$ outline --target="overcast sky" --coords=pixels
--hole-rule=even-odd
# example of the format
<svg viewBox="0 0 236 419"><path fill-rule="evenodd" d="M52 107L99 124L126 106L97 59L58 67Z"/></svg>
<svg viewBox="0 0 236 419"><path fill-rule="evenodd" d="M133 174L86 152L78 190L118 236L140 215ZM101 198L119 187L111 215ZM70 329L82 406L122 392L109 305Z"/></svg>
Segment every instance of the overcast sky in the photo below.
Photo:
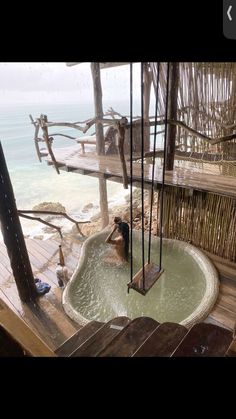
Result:
<svg viewBox="0 0 236 419"><path fill-rule="evenodd" d="M84 63L71 67L66 66L66 63L0 63L0 104L9 104L25 102L32 103L90 102L93 102L93 95L92 78L90 68L90 63ZM103 101L109 101L112 99L119 100L129 100L129 65L128 65L101 70L103 91ZM140 88L140 64L134 64L134 90L135 94L139 94Z"/></svg>

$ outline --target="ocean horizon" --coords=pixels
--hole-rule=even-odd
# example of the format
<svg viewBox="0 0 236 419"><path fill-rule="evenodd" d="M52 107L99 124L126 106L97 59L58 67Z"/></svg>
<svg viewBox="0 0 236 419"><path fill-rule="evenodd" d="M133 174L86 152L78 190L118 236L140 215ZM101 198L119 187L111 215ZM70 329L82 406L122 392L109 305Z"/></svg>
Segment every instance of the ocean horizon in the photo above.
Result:
<svg viewBox="0 0 236 419"><path fill-rule="evenodd" d="M30 121L29 113L34 119L42 114L46 114L49 121L57 121L70 122L83 121L94 116L94 103L58 103L54 104L46 103L17 103L4 105L0 104L0 138L15 196L17 208L21 210L31 210L34 206L44 202L60 203L65 207L67 213L78 221L89 220L95 213L99 212L99 188L98 179L83 175L61 171L59 176L53 167L47 165L45 161L39 162L34 145L34 128ZM124 190L122 184L107 181L108 203L109 207L125 203L125 196L130 192ZM50 237L55 231L49 234L45 232L45 225L36 221L20 218L24 235L32 237L39 236L46 238ZM104 113L112 106L115 110L123 115L129 115L129 103L125 101L103 104ZM80 131L65 127L52 127L48 133L61 132L75 137L84 136ZM56 136L54 142L54 147L65 147L76 144L73 140ZM73 225L62 217L56 224L63 226L63 232L68 231ZM134 115L140 114L140 103L136 102L133 107ZM82 212L84 206L92 202L93 206L88 212ZM85 135L92 135L95 129L93 125Z"/></svg>
<svg viewBox="0 0 236 419"><path fill-rule="evenodd" d="M89 219L94 213L99 212L99 190L98 179L92 177L61 171L59 176L53 167L47 165L45 161L39 162L34 145L34 128L29 119L29 113L35 118L39 117L41 113L48 115L48 120L69 122L82 121L92 117L94 113L93 103L73 103L41 104L19 103L13 105L7 104L6 106L0 105L0 139L5 157L18 209L25 210L31 210L34 206L44 202L59 202L65 207L68 214L78 220ZM51 235L45 233L45 225L36 221L27 220L20 218L23 232L27 237L42 236L46 238ZM109 206L125 202L123 185L112 182L107 182L108 198ZM79 130L63 127L54 127L49 130L49 134L55 132L61 132L76 137L83 135ZM76 144L73 140L57 136L55 138L54 147L65 147ZM114 107L118 112L129 113L125 102L118 102ZM63 230L70 229L73 224L62 218L55 224L63 226ZM89 212L82 212L83 207L90 203L94 205ZM95 131L93 126L86 135L90 135ZM104 105L104 112L112 105Z"/></svg>

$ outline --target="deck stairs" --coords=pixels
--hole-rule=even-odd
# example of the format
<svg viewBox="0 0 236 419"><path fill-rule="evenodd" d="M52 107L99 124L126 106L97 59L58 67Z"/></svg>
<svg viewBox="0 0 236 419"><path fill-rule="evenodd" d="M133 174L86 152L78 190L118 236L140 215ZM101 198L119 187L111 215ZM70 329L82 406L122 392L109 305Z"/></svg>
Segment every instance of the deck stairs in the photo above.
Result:
<svg viewBox="0 0 236 419"><path fill-rule="evenodd" d="M189 329L179 324L170 322L160 323L153 319L148 317L140 317L133 320L123 316L115 318L106 323L92 321L77 332L56 349L55 354L60 357L213 357L236 356L236 342L233 338L232 331L222 327L209 323L200 323L196 324Z"/></svg>

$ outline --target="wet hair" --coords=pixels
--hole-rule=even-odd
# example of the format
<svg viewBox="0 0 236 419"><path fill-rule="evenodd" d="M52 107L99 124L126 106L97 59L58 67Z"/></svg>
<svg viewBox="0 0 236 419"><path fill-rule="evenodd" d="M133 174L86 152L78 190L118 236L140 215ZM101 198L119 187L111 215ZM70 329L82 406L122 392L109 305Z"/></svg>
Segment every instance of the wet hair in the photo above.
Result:
<svg viewBox="0 0 236 419"><path fill-rule="evenodd" d="M114 223L118 224L122 222L122 219L120 217L116 216L115 218L114 216Z"/></svg>
<svg viewBox="0 0 236 419"><path fill-rule="evenodd" d="M125 243L125 259L128 260L129 252L129 225L125 222L120 222L118 223L118 227L117 231L121 233Z"/></svg>

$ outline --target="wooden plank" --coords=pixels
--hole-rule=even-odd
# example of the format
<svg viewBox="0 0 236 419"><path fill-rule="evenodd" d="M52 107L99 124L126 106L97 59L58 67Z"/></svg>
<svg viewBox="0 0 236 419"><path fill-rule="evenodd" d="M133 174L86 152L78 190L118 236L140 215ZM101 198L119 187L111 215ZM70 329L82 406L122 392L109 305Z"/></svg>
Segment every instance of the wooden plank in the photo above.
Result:
<svg viewBox="0 0 236 419"><path fill-rule="evenodd" d="M72 353L71 357L94 357L99 356L99 353L103 351L116 336L120 334L123 329L129 324L131 320L123 315L119 317L115 318L108 322L104 325L78 348Z"/></svg>
<svg viewBox="0 0 236 419"><path fill-rule="evenodd" d="M187 162L185 164L185 168L174 167L173 171L166 171L165 178L165 183L168 185L178 186L183 188L190 187L197 190L213 192L225 196L229 196L236 197L236 189L233 178L229 176L223 176L219 174L209 174L206 169L203 170L200 163L197 169L196 163L192 172L191 168L194 166ZM122 172L120 163L118 157L98 156L86 157L86 159L77 155L74 147L68 147L64 149L56 149L55 153L57 161L74 169L87 169L99 173L115 176L122 178ZM139 163L133 163L133 179L139 181L141 178L141 169ZM147 182L151 183L151 164L144 164L144 177ZM160 170L155 170L155 183L162 183L162 174ZM161 160L156 157L156 168L161 167ZM127 165L128 177L129 175L129 168Z"/></svg>
<svg viewBox="0 0 236 419"><path fill-rule="evenodd" d="M218 304L217 304L211 312L210 315L213 319L225 326L227 328L233 330L236 318L235 319L235 314L229 310L226 309Z"/></svg>
<svg viewBox="0 0 236 419"><path fill-rule="evenodd" d="M65 357L65 356L69 357L75 350L77 348L80 346L95 333L105 324L96 321L92 321L83 327L79 330L72 336L64 342L56 349L55 353L60 357Z"/></svg>
<svg viewBox="0 0 236 419"><path fill-rule="evenodd" d="M146 263L144 267L144 279L143 276L143 269L141 268L136 274L133 278L133 281L128 284L128 292L130 288L135 290L143 295L147 295L146 294L159 278L164 271L162 268L161 271L159 266L153 263Z"/></svg>
<svg viewBox="0 0 236 419"><path fill-rule="evenodd" d="M179 324L167 322L160 325L147 339L138 349L133 355L135 357L170 357L174 351L188 332L188 329L183 326Z"/></svg>
<svg viewBox="0 0 236 419"><path fill-rule="evenodd" d="M223 288L222 286L219 296L217 300L217 305L221 306L235 314L235 320L236 318L236 296L232 295L229 291L228 293L228 288L226 291L225 287Z"/></svg>
<svg viewBox="0 0 236 419"><path fill-rule="evenodd" d="M5 305L4 309L0 311L0 324L10 335L14 337L21 346L32 356L56 356L45 343L34 333L30 329L25 323L24 321L20 319L15 313L10 310L8 306L1 301L1 305Z"/></svg>
<svg viewBox="0 0 236 419"><path fill-rule="evenodd" d="M135 319L122 331L118 335L99 355L101 357L129 357L133 355L136 351L148 337L160 324L156 321L148 317L140 317Z"/></svg>
<svg viewBox="0 0 236 419"><path fill-rule="evenodd" d="M52 249L51 247L50 251L45 249L41 244L39 240L37 241L33 241L33 240L29 242L28 241L27 246L28 252L32 249L37 252L38 255L42 256L45 260L45 262L48 262L53 259L58 252L58 248L56 249Z"/></svg>
<svg viewBox="0 0 236 419"><path fill-rule="evenodd" d="M230 346L225 356L228 357L236 357L236 340L233 340L233 341Z"/></svg>
<svg viewBox="0 0 236 419"><path fill-rule="evenodd" d="M176 350L172 355L174 357L219 357L225 355L232 341L232 332L224 328L219 327L209 323L199 323L192 327L190 331L182 341Z"/></svg>
<svg viewBox="0 0 236 419"><path fill-rule="evenodd" d="M8 271L4 266L0 271L0 294L6 303L17 312L19 316L24 319L31 329L35 332L53 349L57 347L66 339L75 333L80 326L68 317L65 313L61 303L62 290L58 286L55 270L56 268L52 259L48 262L47 254L51 257L54 252L55 258L58 251L58 243L54 241L49 241L49 244L45 241L31 239L27 239L27 244L31 249L30 259L34 275L41 279L41 280L50 284L51 288L50 292L43 297L39 297L36 308L21 304L14 279L10 270L10 264L5 245L0 244L0 250L6 266L8 261ZM74 259L74 264L77 263L78 259ZM39 272L40 268L43 271Z"/></svg>
<svg viewBox="0 0 236 419"><path fill-rule="evenodd" d="M235 271L234 274L234 278L232 279L236 279L236 263L232 262L221 257L217 255L215 255L207 251L203 250L202 250L209 258L214 264L217 263L219 267L223 267L226 266L230 268ZM221 275L222 275L220 268L219 270Z"/></svg>

